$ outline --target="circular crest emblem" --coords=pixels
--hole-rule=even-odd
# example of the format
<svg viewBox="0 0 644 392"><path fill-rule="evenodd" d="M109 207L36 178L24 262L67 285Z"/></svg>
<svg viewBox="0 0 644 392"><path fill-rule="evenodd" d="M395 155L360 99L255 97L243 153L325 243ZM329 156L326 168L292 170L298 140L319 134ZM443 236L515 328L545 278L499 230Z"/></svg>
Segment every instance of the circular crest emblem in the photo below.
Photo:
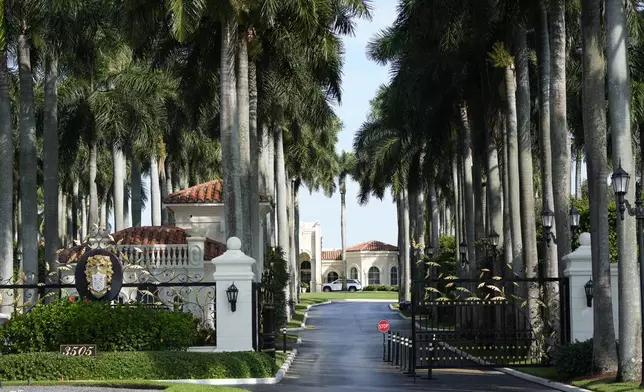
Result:
<svg viewBox="0 0 644 392"><path fill-rule="evenodd" d="M121 289L123 280L123 270L119 259L112 253L103 249L95 249L84 253L76 265L75 276L75 285L78 292L81 297L91 300L97 300L110 301L115 299L118 295Z"/></svg>

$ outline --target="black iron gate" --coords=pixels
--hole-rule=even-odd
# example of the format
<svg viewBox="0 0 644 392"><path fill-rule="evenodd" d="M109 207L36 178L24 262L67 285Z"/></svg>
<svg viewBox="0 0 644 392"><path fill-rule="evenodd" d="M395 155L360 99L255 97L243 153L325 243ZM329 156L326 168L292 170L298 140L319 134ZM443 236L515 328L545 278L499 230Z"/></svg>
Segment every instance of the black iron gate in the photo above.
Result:
<svg viewBox="0 0 644 392"><path fill-rule="evenodd" d="M530 279L494 277L479 279L440 277L412 281L411 295L411 322L410 331L396 331L386 335L383 359L399 366L410 374L416 374L417 370L427 370L430 375L433 368L457 368L549 365L553 348L559 344L570 342L568 278L540 279Z"/></svg>

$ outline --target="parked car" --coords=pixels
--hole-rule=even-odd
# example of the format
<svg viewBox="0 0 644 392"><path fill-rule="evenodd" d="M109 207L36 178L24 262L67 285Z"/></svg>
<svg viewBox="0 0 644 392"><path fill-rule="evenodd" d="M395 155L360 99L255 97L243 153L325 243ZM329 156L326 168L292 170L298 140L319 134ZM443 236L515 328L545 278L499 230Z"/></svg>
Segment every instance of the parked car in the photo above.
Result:
<svg viewBox="0 0 644 392"><path fill-rule="evenodd" d="M322 291L326 292L337 291L342 291L342 279L338 279L330 283L326 283L322 285ZM352 279L347 279L347 290L351 292L362 290L362 286L359 280Z"/></svg>

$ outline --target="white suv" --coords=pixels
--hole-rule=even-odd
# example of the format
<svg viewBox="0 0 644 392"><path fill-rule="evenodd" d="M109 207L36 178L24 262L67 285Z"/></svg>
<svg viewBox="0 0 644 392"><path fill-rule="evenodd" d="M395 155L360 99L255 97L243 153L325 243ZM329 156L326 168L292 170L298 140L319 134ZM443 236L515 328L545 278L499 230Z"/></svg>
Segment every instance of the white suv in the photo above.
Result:
<svg viewBox="0 0 644 392"><path fill-rule="evenodd" d="M342 291L342 279L338 279L330 283L326 283L322 285L322 291L326 292L337 291ZM352 279L347 279L347 290L351 292L362 290L362 285L358 280Z"/></svg>

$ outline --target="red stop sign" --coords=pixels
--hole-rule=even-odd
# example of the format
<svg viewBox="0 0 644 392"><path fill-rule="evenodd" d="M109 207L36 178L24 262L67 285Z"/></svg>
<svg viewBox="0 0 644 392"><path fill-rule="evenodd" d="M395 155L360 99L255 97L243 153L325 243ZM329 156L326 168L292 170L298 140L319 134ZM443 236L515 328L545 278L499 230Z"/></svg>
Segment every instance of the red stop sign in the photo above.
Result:
<svg viewBox="0 0 644 392"><path fill-rule="evenodd" d="M390 329L390 325L388 321L386 320L380 320L377 325L378 331L382 333L385 333L389 331Z"/></svg>

